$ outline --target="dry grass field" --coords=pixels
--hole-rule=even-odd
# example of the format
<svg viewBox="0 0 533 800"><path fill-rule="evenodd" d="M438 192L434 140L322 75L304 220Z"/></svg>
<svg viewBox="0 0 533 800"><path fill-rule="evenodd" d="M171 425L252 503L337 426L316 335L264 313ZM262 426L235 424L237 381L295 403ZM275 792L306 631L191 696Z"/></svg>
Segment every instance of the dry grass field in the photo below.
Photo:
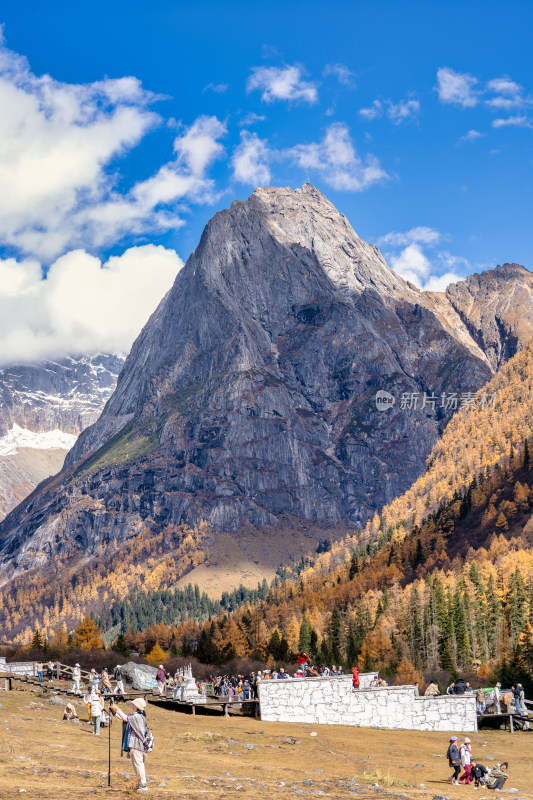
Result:
<svg viewBox="0 0 533 800"><path fill-rule="evenodd" d="M409 732L297 724L273 724L245 717L193 716L150 705L147 713L156 738L155 749L147 760L148 796L154 800L234 800L285 800L299 796L305 798L388 797L430 800L436 795L463 800L468 795L476 800L494 800L493 792L448 784L450 770L444 757L448 734ZM0 800L25 797L29 800L82 800L139 796L134 791L133 773L129 759L119 757L121 724L115 722L111 729L112 785L107 787L108 729L103 729L101 739L93 736L87 723L74 724L61 721L62 708L29 691L17 690L0 694L2 725L0 736ZM511 764L506 789L517 788L512 797L533 798L533 732L508 733L487 731L471 735L473 752L487 767L506 758ZM82 721L87 717L82 703L76 705Z"/></svg>

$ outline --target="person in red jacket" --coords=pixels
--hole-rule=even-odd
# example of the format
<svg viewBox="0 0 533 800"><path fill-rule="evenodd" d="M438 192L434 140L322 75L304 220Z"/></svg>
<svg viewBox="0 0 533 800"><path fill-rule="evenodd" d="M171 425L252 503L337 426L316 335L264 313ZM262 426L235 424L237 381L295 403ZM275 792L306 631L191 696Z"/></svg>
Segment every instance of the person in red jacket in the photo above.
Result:
<svg viewBox="0 0 533 800"><path fill-rule="evenodd" d="M298 666L300 670L301 668L302 674L305 674L305 671L308 664L309 658L309 657L306 653L302 652L298 657Z"/></svg>
<svg viewBox="0 0 533 800"><path fill-rule="evenodd" d="M355 665L352 670L352 680L353 688L357 690L360 686L360 681L358 668Z"/></svg>

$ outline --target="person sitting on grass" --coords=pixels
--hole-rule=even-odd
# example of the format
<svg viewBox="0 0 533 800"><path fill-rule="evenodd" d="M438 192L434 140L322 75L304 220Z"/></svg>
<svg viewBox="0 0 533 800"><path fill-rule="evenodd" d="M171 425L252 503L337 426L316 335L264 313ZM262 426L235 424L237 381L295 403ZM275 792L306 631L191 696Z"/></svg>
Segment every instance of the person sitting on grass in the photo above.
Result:
<svg viewBox="0 0 533 800"><path fill-rule="evenodd" d="M478 789L481 784L484 789L487 778L489 771L485 766L478 762L474 759L472 759L471 768L471 777L473 777L475 783L474 788Z"/></svg>
<svg viewBox="0 0 533 800"><path fill-rule="evenodd" d="M509 765L506 761L500 764L495 764L489 774L487 781L487 788L492 790L501 791L508 776L507 770Z"/></svg>
<svg viewBox="0 0 533 800"><path fill-rule="evenodd" d="M77 713L75 708L73 704L69 703L64 708L63 720L69 721L73 721L75 720L79 721Z"/></svg>

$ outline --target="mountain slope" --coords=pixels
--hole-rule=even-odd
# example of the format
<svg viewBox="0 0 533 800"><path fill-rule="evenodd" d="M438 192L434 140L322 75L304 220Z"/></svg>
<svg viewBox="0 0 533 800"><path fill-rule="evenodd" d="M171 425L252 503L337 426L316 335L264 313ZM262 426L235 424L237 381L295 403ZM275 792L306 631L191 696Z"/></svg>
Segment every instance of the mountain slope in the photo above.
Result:
<svg viewBox="0 0 533 800"><path fill-rule="evenodd" d="M99 355L91 357L65 358L59 361L34 364L14 365L0 369L0 519L27 496L42 481L61 469L66 454L74 444L80 432L95 421L112 393L123 362L123 357L112 355Z"/></svg>
<svg viewBox="0 0 533 800"><path fill-rule="evenodd" d="M153 532L206 521L211 531L239 531L244 526L341 526L365 521L375 510L407 488L424 469L424 461L453 411L434 404L410 410L400 404L401 395L475 392L491 375L485 356L473 342L466 347L464 327L458 336L434 314L426 297L389 269L377 249L360 239L332 204L309 184L300 189L257 189L247 202L237 202L208 222L199 245L132 348L113 395L97 423L82 434L67 459L64 472L44 486L2 523L1 542L4 575L82 550L86 557L103 545L124 541L141 530ZM399 399L385 414L376 409L376 391L385 389Z"/></svg>

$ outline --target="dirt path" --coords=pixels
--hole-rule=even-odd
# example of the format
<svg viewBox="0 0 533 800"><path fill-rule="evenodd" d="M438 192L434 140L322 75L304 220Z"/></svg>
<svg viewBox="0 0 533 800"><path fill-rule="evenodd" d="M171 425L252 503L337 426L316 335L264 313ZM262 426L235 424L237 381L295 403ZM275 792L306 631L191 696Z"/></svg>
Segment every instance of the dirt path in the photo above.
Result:
<svg viewBox="0 0 533 800"><path fill-rule="evenodd" d="M211 799L286 800L296 796L342 798L367 794L368 799L382 797L431 799L436 795L462 800L469 794L476 800L492 800L498 796L487 790L474 792L473 787L453 786L446 780L451 772L444 757L448 736L443 734L260 722L255 719L191 716L149 705L148 714L156 739L156 750L148 757L149 797L159 800ZM112 726L112 788L107 787L108 730L104 729L100 739L92 735L88 725L61 722L62 708L25 691L0 694L3 727L0 736L0 800L24 797L28 800L86 800L90 798L134 796L133 772L129 759L120 758L120 724ZM510 761L508 788L517 788L514 797L533 798L533 733L510 733L488 731L471 735L473 752L487 767L502 760ZM76 705L83 721L87 717L82 703Z"/></svg>

